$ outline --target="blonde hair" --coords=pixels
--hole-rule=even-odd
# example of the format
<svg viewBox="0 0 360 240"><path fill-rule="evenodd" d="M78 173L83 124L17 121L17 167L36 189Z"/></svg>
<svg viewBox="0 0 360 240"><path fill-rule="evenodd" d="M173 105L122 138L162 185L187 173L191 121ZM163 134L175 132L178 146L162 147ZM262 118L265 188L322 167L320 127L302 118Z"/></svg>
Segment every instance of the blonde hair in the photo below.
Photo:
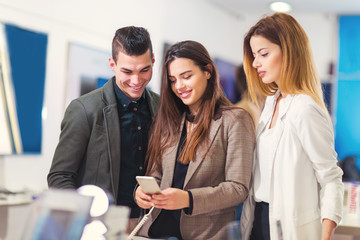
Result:
<svg viewBox="0 0 360 240"><path fill-rule="evenodd" d="M249 92L252 99L257 105L256 93L255 88L258 88L261 93L270 96L275 94L276 90L280 89L283 94L306 94L313 98L323 109L327 111L323 98L321 83L316 69L308 37L299 23L290 15L283 13L274 13L273 15L264 17L257 22L248 32L244 40L244 69L247 77ZM279 86L274 83L268 84L264 84L258 75L256 69L251 66L254 60L253 53L250 44L250 40L252 36L262 36L271 42L280 46L282 53L282 64L281 68Z"/></svg>

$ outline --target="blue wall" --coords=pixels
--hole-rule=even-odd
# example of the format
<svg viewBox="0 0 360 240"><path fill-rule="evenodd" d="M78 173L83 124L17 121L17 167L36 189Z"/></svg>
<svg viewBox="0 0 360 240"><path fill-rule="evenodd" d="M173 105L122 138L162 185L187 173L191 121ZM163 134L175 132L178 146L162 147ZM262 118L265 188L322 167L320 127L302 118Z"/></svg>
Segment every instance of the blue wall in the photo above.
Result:
<svg viewBox="0 0 360 240"><path fill-rule="evenodd" d="M340 159L343 159L348 156L360 156L360 27L360 16L339 16L339 67L338 72L337 95L336 120L335 129L336 133L335 142L335 147Z"/></svg>
<svg viewBox="0 0 360 240"><path fill-rule="evenodd" d="M5 29L11 69L11 75L14 88L16 104L16 108L18 119L23 151L25 153L41 153L42 133L42 113L44 93L47 43L47 35L27 30L11 25L6 24Z"/></svg>

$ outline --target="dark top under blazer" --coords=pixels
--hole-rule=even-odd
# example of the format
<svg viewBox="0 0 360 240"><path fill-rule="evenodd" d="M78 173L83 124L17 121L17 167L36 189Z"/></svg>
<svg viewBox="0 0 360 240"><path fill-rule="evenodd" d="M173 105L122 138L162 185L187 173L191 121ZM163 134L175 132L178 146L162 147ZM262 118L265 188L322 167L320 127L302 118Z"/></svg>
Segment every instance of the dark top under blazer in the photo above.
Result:
<svg viewBox="0 0 360 240"><path fill-rule="evenodd" d="M84 185L91 184L96 185L110 192L116 198L118 195L118 191L120 167L120 127L116 96L113 85L113 76L102 88L95 90L76 99L71 102L66 110L64 118L61 124L61 130L60 139L54 155L53 161L48 176L48 183L49 187L74 189ZM146 88L145 93L153 120L158 110L159 99L159 95L147 89Z"/></svg>

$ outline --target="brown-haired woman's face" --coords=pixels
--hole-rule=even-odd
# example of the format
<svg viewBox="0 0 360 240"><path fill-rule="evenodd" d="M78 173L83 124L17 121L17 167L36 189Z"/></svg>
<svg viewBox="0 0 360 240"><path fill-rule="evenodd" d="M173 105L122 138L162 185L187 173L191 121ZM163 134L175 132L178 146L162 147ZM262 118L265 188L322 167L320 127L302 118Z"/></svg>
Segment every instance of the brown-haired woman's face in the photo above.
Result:
<svg viewBox="0 0 360 240"><path fill-rule="evenodd" d="M186 58L177 58L168 64L168 76L171 86L172 91L174 92L177 97L181 99L184 104L188 106L192 114L196 114L198 110L200 103L208 84L208 80L211 76L209 72L203 71L191 60Z"/></svg>
<svg viewBox="0 0 360 240"><path fill-rule="evenodd" d="M282 52L280 46L271 42L265 38L258 35L256 35L251 37L250 41L250 45L254 56L253 67L257 69L259 76L265 84L269 84L275 82L279 87L280 76L282 61Z"/></svg>

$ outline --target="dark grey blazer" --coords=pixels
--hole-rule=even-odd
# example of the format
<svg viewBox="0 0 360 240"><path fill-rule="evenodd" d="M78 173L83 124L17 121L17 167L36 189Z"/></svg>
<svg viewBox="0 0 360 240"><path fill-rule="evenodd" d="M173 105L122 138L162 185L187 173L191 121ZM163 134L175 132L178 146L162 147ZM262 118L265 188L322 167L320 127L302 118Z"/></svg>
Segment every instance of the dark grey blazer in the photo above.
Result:
<svg viewBox="0 0 360 240"><path fill-rule="evenodd" d="M74 189L84 185L91 184L96 185L110 192L116 198L118 194L118 190L120 167L120 126L118 112L116 95L113 86L113 77L101 88L93 91L74 100L70 103L65 113L64 119L61 124L61 130L60 139L55 152L49 174L47 178L49 187L60 188L70 188ZM152 117L153 119L158 111L159 95L147 89L145 91Z"/></svg>

